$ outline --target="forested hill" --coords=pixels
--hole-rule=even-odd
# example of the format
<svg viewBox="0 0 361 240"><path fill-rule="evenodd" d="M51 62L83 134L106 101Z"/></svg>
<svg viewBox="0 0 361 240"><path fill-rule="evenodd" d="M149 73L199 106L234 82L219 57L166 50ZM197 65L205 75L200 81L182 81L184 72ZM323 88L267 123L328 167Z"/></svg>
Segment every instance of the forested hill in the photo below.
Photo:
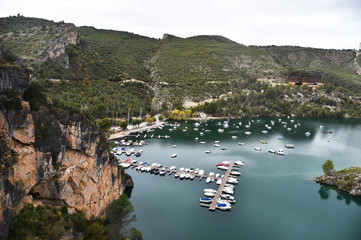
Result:
<svg viewBox="0 0 361 240"><path fill-rule="evenodd" d="M360 104L361 84L361 56L357 57L353 50L331 50L284 46L246 46L221 36L196 36L188 38L180 38L166 33L161 40L127 32L96 29L92 27L76 27L70 24L20 16L0 18L0 31L6 64L21 64L32 68L35 78L44 88L48 96L48 101L56 106L83 113L96 118L107 116L112 117L125 117L129 110L132 116L148 113L164 112L189 103L213 99L214 103L200 106L192 110L205 111L211 114L221 116L250 116L292 114L306 116L310 115L343 116L361 116L361 111L356 107ZM282 81L288 74L298 70L320 72L325 85L316 91L305 88L292 87L282 84L269 83ZM310 107L299 110L303 103Z"/></svg>

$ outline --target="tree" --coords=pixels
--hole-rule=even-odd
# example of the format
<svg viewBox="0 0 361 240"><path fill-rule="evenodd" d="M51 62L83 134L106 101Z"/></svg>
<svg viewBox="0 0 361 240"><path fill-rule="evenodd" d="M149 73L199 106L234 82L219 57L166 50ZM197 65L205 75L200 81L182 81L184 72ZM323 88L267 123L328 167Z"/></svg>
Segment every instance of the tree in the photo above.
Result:
<svg viewBox="0 0 361 240"><path fill-rule="evenodd" d="M330 160L326 160L326 161L322 166L325 176L326 175L330 176L332 173L333 171L334 173L334 166L332 161Z"/></svg>
<svg viewBox="0 0 361 240"><path fill-rule="evenodd" d="M124 235L129 234L126 229L131 222L136 221L136 217L133 213L134 209L126 194L124 192L118 199L111 203L107 210L106 228L108 235L108 239L124 239ZM138 232L132 231L131 235L137 235Z"/></svg>
<svg viewBox="0 0 361 240"><path fill-rule="evenodd" d="M154 122L152 117L147 117L145 121L149 124L152 124Z"/></svg>
<svg viewBox="0 0 361 240"><path fill-rule="evenodd" d="M126 129L128 125L127 121L123 120L125 121L121 121L119 124L120 128L124 130Z"/></svg>
<svg viewBox="0 0 361 240"><path fill-rule="evenodd" d="M107 132L108 130L111 126L111 120L110 122L109 118L106 117L102 119L97 122L98 128L99 126L99 131L103 132Z"/></svg>
<svg viewBox="0 0 361 240"><path fill-rule="evenodd" d="M158 118L159 121L163 121L164 120L164 116L162 115L161 114Z"/></svg>

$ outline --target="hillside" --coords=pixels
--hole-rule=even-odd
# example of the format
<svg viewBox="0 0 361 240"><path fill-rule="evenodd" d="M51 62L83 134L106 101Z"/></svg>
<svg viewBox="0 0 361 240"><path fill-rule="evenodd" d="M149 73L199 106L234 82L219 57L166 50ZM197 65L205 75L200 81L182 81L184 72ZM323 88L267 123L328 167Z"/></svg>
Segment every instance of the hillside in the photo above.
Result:
<svg viewBox="0 0 361 240"><path fill-rule="evenodd" d="M357 107L360 103L361 85L361 56L357 57L352 50L331 50L284 46L270 46L260 47L243 45L221 36L210 36L204 35L187 38L181 38L167 34L161 39L155 39L127 32L96 29L92 27L75 27L71 24L60 23L39 19L18 16L0 19L0 36L3 40L5 59L10 62L31 67L36 78L45 88L50 100L54 105L97 118L108 116L114 118L127 116L128 112L133 116L148 113L164 112L189 102L197 103L209 99L215 100L212 112L222 116L235 116L297 114L301 116L317 114L321 110L331 116L361 116ZM306 89L267 84L273 80L282 80L291 72L296 70L313 71L320 72L325 85L313 92ZM310 105L314 110L297 111L302 104ZM192 110L205 111L204 105ZM66 41L68 36L72 36L72 41ZM226 99L218 100L225 95Z"/></svg>

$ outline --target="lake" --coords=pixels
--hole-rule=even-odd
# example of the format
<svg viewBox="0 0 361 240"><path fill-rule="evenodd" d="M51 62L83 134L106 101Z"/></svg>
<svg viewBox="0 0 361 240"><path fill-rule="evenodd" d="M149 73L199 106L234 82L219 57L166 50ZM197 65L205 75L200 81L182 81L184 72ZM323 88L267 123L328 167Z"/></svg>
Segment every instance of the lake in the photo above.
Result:
<svg viewBox="0 0 361 240"><path fill-rule="evenodd" d="M201 122L198 131L194 130L194 121L180 122L181 126L170 132L171 125L146 134L149 135L171 135L169 139L147 138L148 145L142 146L143 154L135 159L152 163L157 162L169 166L202 168L208 173L213 170L217 173L225 172L216 168L216 164L226 160L240 160L244 162L235 192L236 203L230 211L217 210L213 212L200 206L199 198L203 196L203 188L218 188L215 182L207 184L204 180L181 180L173 175L162 176L138 172L134 169L125 169L133 178L135 185L131 194L131 200L134 206L137 220L133 225L142 232L144 239L240 239L244 240L253 239L306 239L331 240L335 239L360 240L361 197L353 197L329 187L315 183L312 178L322 174L322 164L328 159L332 160L336 170L361 165L361 120L353 119L330 119L290 118L284 117L280 120L288 125L281 124L277 118L247 119L229 120L229 127L222 133L218 132L220 120ZM268 153L268 149L278 150L280 148L284 149L285 156ZM220 141L220 145L228 150L212 146L216 140ZM295 145L294 149L285 148L286 143ZM254 121L248 129L244 126L250 121ZM260 147L263 151L255 151L253 147ZM176 158L169 157L173 153L178 153ZM273 128L270 130L265 128L266 123ZM312 134L308 137L304 136L307 131ZM245 135L245 131L250 131L252 135ZM205 150L211 150L211 154L205 154ZM260 143L261 140L267 141L267 145ZM283 136L283 140L277 139L278 135ZM245 146L240 146L238 142L244 142ZM206 128L212 131L205 134ZM205 136L199 136L202 130ZM276 123L271 126L271 119ZM119 159L126 159L123 154ZM267 135L261 132L267 130ZM237 136L237 140L230 137ZM199 144L204 140L206 144ZM187 131L182 130L187 127Z"/></svg>

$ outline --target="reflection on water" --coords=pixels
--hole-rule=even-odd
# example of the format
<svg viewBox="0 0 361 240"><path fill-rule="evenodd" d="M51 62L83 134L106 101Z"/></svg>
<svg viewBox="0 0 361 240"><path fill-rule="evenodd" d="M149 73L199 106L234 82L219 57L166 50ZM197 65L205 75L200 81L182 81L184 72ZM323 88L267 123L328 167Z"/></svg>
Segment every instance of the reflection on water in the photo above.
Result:
<svg viewBox="0 0 361 240"><path fill-rule="evenodd" d="M359 206L361 206L361 197L356 197L349 194L345 192L338 189L338 187L321 184L320 188L318 192L322 200L323 199L329 199L331 195L331 192L336 192L337 194L336 199L341 201L345 201L346 205L350 205L351 203L352 202Z"/></svg>

